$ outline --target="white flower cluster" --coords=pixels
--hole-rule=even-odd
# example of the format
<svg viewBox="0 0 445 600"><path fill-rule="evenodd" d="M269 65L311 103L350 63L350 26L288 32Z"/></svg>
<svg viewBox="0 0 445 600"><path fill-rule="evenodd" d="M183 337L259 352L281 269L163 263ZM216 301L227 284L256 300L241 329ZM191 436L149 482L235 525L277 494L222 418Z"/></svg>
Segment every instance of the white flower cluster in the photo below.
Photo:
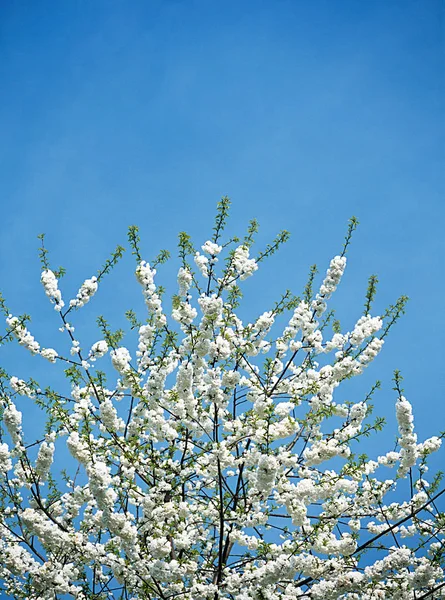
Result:
<svg viewBox="0 0 445 600"><path fill-rule="evenodd" d="M230 357L232 348L230 342L222 336L218 335L210 344L208 353L210 357L219 360L224 360Z"/></svg>
<svg viewBox="0 0 445 600"><path fill-rule="evenodd" d="M80 353L81 352L80 343L78 340L72 340L72 345L70 350L70 354L73 356Z"/></svg>
<svg viewBox="0 0 445 600"><path fill-rule="evenodd" d="M46 294L55 305L55 311L61 311L64 305L64 304L60 290L58 288L58 283L57 279L55 275L50 269L42 271L41 280Z"/></svg>
<svg viewBox="0 0 445 600"><path fill-rule="evenodd" d="M310 447L305 449L303 454L305 459L305 465L310 466L318 465L336 456L346 458L350 457L351 451L348 445L340 443L335 437L328 440L321 440L315 443Z"/></svg>
<svg viewBox="0 0 445 600"><path fill-rule="evenodd" d="M425 456L436 451L440 448L442 444L442 440L437 436L433 436L422 443L417 445L417 451L420 457L422 455Z"/></svg>
<svg viewBox="0 0 445 600"><path fill-rule="evenodd" d="M201 254L197 251L194 257L194 261L200 272L203 277L208 277L209 273L208 267L209 263L209 259L205 256Z"/></svg>
<svg viewBox="0 0 445 600"><path fill-rule="evenodd" d="M295 407L295 405L291 402L279 402L275 407L275 413L280 417L284 417L288 415Z"/></svg>
<svg viewBox="0 0 445 600"><path fill-rule="evenodd" d="M257 491L267 497L271 492L276 480L279 465L277 459L271 455L262 455L258 462L256 482L256 487Z"/></svg>
<svg viewBox="0 0 445 600"><path fill-rule="evenodd" d="M6 321L11 330L18 340L19 344L27 348L32 354L36 354L40 352L40 346L33 336L21 322L19 318L9 315L6 319Z"/></svg>
<svg viewBox="0 0 445 600"><path fill-rule="evenodd" d="M39 449L35 469L35 471L41 481L45 481L46 480L53 461L55 446L53 442L43 441Z"/></svg>
<svg viewBox="0 0 445 600"><path fill-rule="evenodd" d="M54 349L50 348L44 348L40 351L40 355L44 358L46 358L49 362L54 363L56 362L56 358L58 357L58 353Z"/></svg>
<svg viewBox="0 0 445 600"><path fill-rule="evenodd" d="M350 341L353 346L359 346L366 338L371 336L382 328L382 321L380 317L372 317L369 315L365 315L360 318L357 322L350 336Z"/></svg>
<svg viewBox="0 0 445 600"><path fill-rule="evenodd" d="M250 342L252 346L252 350L262 351L264 353L268 352L272 344L264 339L269 333L275 321L275 314L271 311L265 311L256 321L251 330L252 335L250 338ZM252 355L257 354L253 351Z"/></svg>
<svg viewBox="0 0 445 600"><path fill-rule="evenodd" d="M400 436L399 443L401 447L401 457L400 466L398 472L398 476L405 476L411 467L415 465L418 457L417 436L414 432L414 428L412 410L411 404L409 402L404 396L400 396L396 403L396 415L398 423Z"/></svg>
<svg viewBox="0 0 445 600"><path fill-rule="evenodd" d="M378 355L382 348L384 344L384 340L379 338L373 338L360 353L358 359L361 364L365 366L371 362Z"/></svg>
<svg viewBox="0 0 445 600"><path fill-rule="evenodd" d="M78 435L80 434L76 431L72 431L67 439L67 445L68 449L73 457L82 464L86 465L90 459L91 453L87 442Z"/></svg>
<svg viewBox="0 0 445 600"><path fill-rule="evenodd" d="M124 423L122 419L118 417L116 408L114 407L110 398L107 398L100 403L100 413L103 425L108 431L117 432L123 430L124 426Z"/></svg>
<svg viewBox="0 0 445 600"><path fill-rule="evenodd" d="M28 386L25 381L14 376L10 378L10 383L11 387L14 391L20 395L29 397L30 398L34 398L35 394L33 390Z"/></svg>
<svg viewBox="0 0 445 600"><path fill-rule="evenodd" d="M346 265L346 257L342 256L336 256L331 261L324 280L317 295L311 305L317 316L320 317L325 311L327 307L326 301L330 298L337 288L343 275Z"/></svg>
<svg viewBox="0 0 445 600"><path fill-rule="evenodd" d="M10 457L9 446L5 443L0 443L0 475L6 474L12 467L12 463Z"/></svg>
<svg viewBox="0 0 445 600"><path fill-rule="evenodd" d="M89 359L93 361L104 356L108 351L108 345L106 341L104 340L100 340L96 342L92 345L92 346L89 353Z"/></svg>
<svg viewBox="0 0 445 600"><path fill-rule="evenodd" d="M26 348L33 354L39 354L54 364L58 355L58 354L53 348L45 348L41 349L39 344L32 335L18 318L8 314L6 321L8 325L20 344Z"/></svg>
<svg viewBox="0 0 445 600"><path fill-rule="evenodd" d="M305 301L301 301L295 309L287 327L284 329L283 336L277 340L277 349L282 357L289 347L294 352L298 351L305 344L314 350L315 353L320 353L324 351L323 346L323 337L321 332L318 328L318 323L314 318L313 311ZM295 341L294 339L300 330L302 334L302 341Z"/></svg>
<svg viewBox="0 0 445 600"><path fill-rule="evenodd" d="M189 290L192 282L192 275L188 269L181 267L178 272L177 280L179 287L179 294L182 296L187 296Z"/></svg>
<svg viewBox="0 0 445 600"><path fill-rule="evenodd" d="M112 487L110 487L112 480L109 468L104 461L97 461L87 465L87 472L89 479L89 487L98 504L101 509L111 509L116 499L116 493Z"/></svg>
<svg viewBox="0 0 445 600"><path fill-rule="evenodd" d="M251 276L259 268L255 260L249 258L249 247L242 245L235 249L233 256L232 263L235 270L240 279L244 280Z"/></svg>
<svg viewBox="0 0 445 600"><path fill-rule="evenodd" d="M197 315L197 310L190 303L181 301L178 308L172 310L172 318L179 323L185 327L189 326L193 322Z"/></svg>
<svg viewBox="0 0 445 600"><path fill-rule="evenodd" d="M289 326L285 330L285 335L292 335L293 338L301 329L303 338L308 338L314 331L316 329L317 323L312 317L312 313L308 305L305 301L301 301L295 309L292 317L289 322Z"/></svg>
<svg viewBox="0 0 445 600"><path fill-rule="evenodd" d="M85 280L81 286L75 298L70 301L70 307L79 308L83 307L94 295L98 288L98 283L97 278L98 277L94 276L89 279Z"/></svg>
<svg viewBox="0 0 445 600"><path fill-rule="evenodd" d="M208 254L212 257L214 257L218 255L222 250L222 246L219 245L209 240L208 240L201 246L202 250Z"/></svg>
<svg viewBox="0 0 445 600"><path fill-rule="evenodd" d="M188 292L192 281L192 275L188 270L181 267L178 273L177 279L179 287L179 293L180 297L185 297L186 301L181 299L178 306L172 310L172 318L176 321L181 324L182 327L186 329L193 322L197 315L197 310L190 304L191 296Z"/></svg>
<svg viewBox="0 0 445 600"><path fill-rule="evenodd" d="M127 348L121 347L114 350L112 350L110 354L113 367L122 375L126 375L131 368L130 361L131 363L131 356Z"/></svg>
<svg viewBox="0 0 445 600"><path fill-rule="evenodd" d="M22 430L21 426L22 422L22 413L18 410L13 402L9 401L4 411L3 416L3 421L11 437L12 441L15 446L21 444L22 438Z"/></svg>
<svg viewBox="0 0 445 600"><path fill-rule="evenodd" d="M166 318L162 310L162 305L160 297L156 292L156 287L154 281L154 277L156 273L156 269L152 269L146 261L141 261L136 270L136 275L138 282L142 285L145 302L150 314L153 315L155 325L158 327L163 327L166 323Z"/></svg>
<svg viewBox="0 0 445 600"><path fill-rule="evenodd" d="M150 362L150 353L155 332L155 328L149 324L140 326L139 331L138 349L136 355L138 358L138 372L143 372L149 366Z"/></svg>

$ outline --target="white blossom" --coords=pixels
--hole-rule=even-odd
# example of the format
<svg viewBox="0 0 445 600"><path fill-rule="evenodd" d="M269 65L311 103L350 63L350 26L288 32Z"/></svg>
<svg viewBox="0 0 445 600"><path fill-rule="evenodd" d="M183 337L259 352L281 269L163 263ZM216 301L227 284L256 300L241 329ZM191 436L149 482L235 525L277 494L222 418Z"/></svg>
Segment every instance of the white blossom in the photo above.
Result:
<svg viewBox="0 0 445 600"><path fill-rule="evenodd" d="M9 402L6 407L3 414L3 421L10 435L14 445L18 445L21 441L21 437L22 431L21 427L22 421L22 413L18 411L13 402Z"/></svg>
<svg viewBox="0 0 445 600"><path fill-rule="evenodd" d="M0 443L0 475L6 474L12 467L11 457L7 443Z"/></svg>
<svg viewBox="0 0 445 600"><path fill-rule="evenodd" d="M222 246L219 245L213 242L208 240L201 246L203 251L213 257L219 255L222 250Z"/></svg>
<svg viewBox="0 0 445 600"><path fill-rule="evenodd" d="M244 280L252 275L259 268L255 260L249 258L249 248L246 246L239 246L234 252L232 261L234 269L241 280Z"/></svg>
<svg viewBox="0 0 445 600"><path fill-rule="evenodd" d="M192 275L188 269L181 267L178 272L177 278L179 287L179 292L181 296L187 296L192 280Z"/></svg>
<svg viewBox="0 0 445 600"><path fill-rule="evenodd" d="M312 302L311 307L315 312L318 318L325 312L327 306L326 301L330 298L337 288L346 267L346 257L342 256L336 256L331 260L330 265L326 273L326 276L314 301Z"/></svg>
<svg viewBox="0 0 445 600"><path fill-rule="evenodd" d="M127 373L131 368L130 364L131 356L127 348L121 347L111 351L111 360L114 368L122 375Z"/></svg>
<svg viewBox="0 0 445 600"><path fill-rule="evenodd" d="M141 261L136 270L136 276L138 281L142 286L146 305L150 313L153 317L157 326L160 327L164 326L166 322L166 318L162 310L162 303L160 297L156 291L156 286L154 282L154 277L156 273L156 269L151 268L149 264L145 261Z"/></svg>
<svg viewBox="0 0 445 600"><path fill-rule="evenodd" d="M14 376L10 378L10 384L12 389L20 395L24 396L28 396L30 398L34 398L35 396L33 389L28 386L25 381Z"/></svg>
<svg viewBox="0 0 445 600"><path fill-rule="evenodd" d="M56 362L56 357L57 359L58 355L57 351L51 348L43 348L40 353L42 357L47 359L49 362L54 363Z"/></svg>
<svg viewBox="0 0 445 600"><path fill-rule="evenodd" d="M400 440L399 441L401 448L401 460L398 475L405 475L411 467L415 465L418 457L417 436L414 432L412 409L411 405L404 396L400 396L396 404L396 414L399 427Z"/></svg>
<svg viewBox="0 0 445 600"><path fill-rule="evenodd" d="M106 341L104 340L99 340L93 344L90 350L89 357L93 360L103 357L108 351L108 345Z"/></svg>
<svg viewBox="0 0 445 600"><path fill-rule="evenodd" d="M350 336L350 340L351 344L355 346L359 346L366 338L371 336L382 328L382 321L380 317L372 317L369 315L365 315L360 318L357 322Z"/></svg>
<svg viewBox="0 0 445 600"><path fill-rule="evenodd" d="M41 280L46 294L55 305L54 310L61 311L64 305L64 304L60 290L58 288L58 283L57 279L55 275L52 271L48 269L41 272Z"/></svg>
<svg viewBox="0 0 445 600"><path fill-rule="evenodd" d="M40 345L31 334L23 324L18 318L10 315L5 319L8 325L20 344L27 348L32 354L39 353L40 349Z"/></svg>
<svg viewBox="0 0 445 600"><path fill-rule="evenodd" d="M202 255L198 252L197 251L194 257L194 261L200 272L203 277L208 277L209 272L208 270L209 260L206 256Z"/></svg>
<svg viewBox="0 0 445 600"><path fill-rule="evenodd" d="M55 447L53 442L48 443L45 441L43 441L39 449L35 470L39 477L41 481L45 481L48 475L51 465L52 465Z"/></svg>
<svg viewBox="0 0 445 600"><path fill-rule="evenodd" d="M275 457L271 455L262 455L258 463L256 483L256 487L259 492L267 496L270 494L275 483L278 469L278 463Z"/></svg>
<svg viewBox="0 0 445 600"><path fill-rule="evenodd" d="M96 276L94 276L89 279L86 279L80 288L75 299L70 300L70 307L79 308L83 307L93 297L96 292L98 288L98 281Z"/></svg>
<svg viewBox="0 0 445 600"><path fill-rule="evenodd" d="M123 421L118 417L116 408L113 405L111 400L108 398L101 402L100 407L100 411L102 422L106 429L111 431L116 432L123 429L124 425Z"/></svg>

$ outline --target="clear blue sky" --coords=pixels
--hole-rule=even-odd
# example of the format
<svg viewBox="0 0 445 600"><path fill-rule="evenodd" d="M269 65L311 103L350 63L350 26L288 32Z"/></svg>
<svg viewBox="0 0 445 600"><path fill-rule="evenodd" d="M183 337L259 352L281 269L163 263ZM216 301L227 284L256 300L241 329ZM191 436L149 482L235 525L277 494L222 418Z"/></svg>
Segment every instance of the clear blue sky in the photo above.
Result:
<svg viewBox="0 0 445 600"><path fill-rule="evenodd" d="M291 231L292 239L249 285L252 318L272 305L273 289L302 291L309 265L317 261L322 271L341 246L347 219L354 213L361 222L350 253L348 270L335 304L345 328L350 328L361 313L368 275L376 272L381 280L376 310L381 310L401 294L410 296L407 314L398 325L365 380L383 379L384 387L376 399L377 413L389 415L392 426L380 440L394 439L392 370L399 367L404 375L406 394L414 405L421 438L445 429L443 348L444 246L444 4L441 0L227 1L14 1L0 3L0 205L0 286L15 314L26 312L33 314L32 330L44 345L53 345L58 325L40 287L36 234L46 232L54 263L69 269L64 288L67 297L102 264L115 244L124 242L128 224L140 225L146 257L151 259L160 247L174 248L178 230L187 229L200 243L209 237L216 200L227 193L234 202L231 231L242 229L253 216L262 224L260 239L262 246L283 227ZM129 307L132 262L127 261L105 285L106 308L99 295L88 309L92 318L102 312L119 315ZM18 377L27 377L25 353L8 350L1 351L1 359ZM42 364L37 358L28 364L34 377L38 378ZM166 266L165 273L172 279L173 269Z"/></svg>

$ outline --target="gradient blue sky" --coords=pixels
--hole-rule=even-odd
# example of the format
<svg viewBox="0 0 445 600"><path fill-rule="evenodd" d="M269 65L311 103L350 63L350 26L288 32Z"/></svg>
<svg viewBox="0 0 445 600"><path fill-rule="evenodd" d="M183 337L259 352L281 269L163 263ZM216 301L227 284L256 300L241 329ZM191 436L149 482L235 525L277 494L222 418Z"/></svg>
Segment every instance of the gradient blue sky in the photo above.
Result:
<svg viewBox="0 0 445 600"><path fill-rule="evenodd" d="M414 405L420 438L445 429L443 347L444 279L444 4L441 0L235 1L28 1L5 0L0 7L0 203L0 286L13 312L33 314L32 330L44 345L55 345L58 323L40 288L36 235L44 230L55 266L62 264L69 270L63 288L67 297L102 264L115 244L125 242L128 224L140 225L145 256L150 260L160 248L174 248L178 231L186 228L199 243L208 239L217 200L226 193L234 200L230 232L241 231L253 216L261 222L260 247L284 227L292 232L291 242L248 285L248 306L243 310L252 317L269 308L279 291L289 288L300 294L310 264L317 262L323 273L331 257L340 249L348 217L355 213L361 223L350 252L347 274L333 304L347 329L360 317L368 275L377 272L381 283L375 310L380 311L402 293L410 297L407 314L397 326L376 363L364 377L366 381L383 380L383 389L376 397L377 413L388 415L391 426L378 443L378 453L395 437L391 372L398 367L404 375L406 394ZM119 318L137 291L131 275L132 263L127 259L104 286L103 297L90 305L91 323L100 312ZM8 347L2 349L1 360L19 377L38 376L43 368L50 381L50 368ZM165 266L166 281L174 277L174 267Z"/></svg>

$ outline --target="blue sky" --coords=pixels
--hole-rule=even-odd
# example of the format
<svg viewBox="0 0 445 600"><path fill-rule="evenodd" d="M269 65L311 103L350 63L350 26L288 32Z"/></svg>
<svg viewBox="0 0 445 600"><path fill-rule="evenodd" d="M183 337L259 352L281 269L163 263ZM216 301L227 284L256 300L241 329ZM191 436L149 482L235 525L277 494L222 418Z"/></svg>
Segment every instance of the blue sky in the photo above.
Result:
<svg viewBox="0 0 445 600"><path fill-rule="evenodd" d="M379 312L403 293L410 297L407 313L395 328L379 358L364 377L366 384L380 377L385 385L376 397L376 413L387 415L391 425L377 444L380 453L395 436L391 374L396 367L403 371L406 394L414 405L420 438L445 430L443 349L444 243L444 4L438 0L313 1L230 1L36 2L28 1L3 2L0 11L0 203L0 286L14 313L32 313L32 330L45 346L56 344L58 323L40 288L36 235L44 230L54 263L68 269L63 289L69 298L85 278L92 275L118 243L125 243L127 225L139 224L146 258L151 259L161 247L174 250L178 230L188 230L200 244L209 237L216 202L225 193L234 200L230 232L241 231L253 216L261 223L259 243L264 246L281 228L291 230L292 239L247 286L246 314L256 315L269 308L279 292L288 288L300 294L310 264L317 262L322 272L341 245L348 218L355 213L361 223L351 248L347 273L333 304L347 329L360 317L368 275L377 273L381 282L375 310ZM127 257L88 309L91 320L102 311L119 320L137 292ZM18 377L50 370L6 346L0 358ZM164 284L174 279L174 268L166 265Z"/></svg>

